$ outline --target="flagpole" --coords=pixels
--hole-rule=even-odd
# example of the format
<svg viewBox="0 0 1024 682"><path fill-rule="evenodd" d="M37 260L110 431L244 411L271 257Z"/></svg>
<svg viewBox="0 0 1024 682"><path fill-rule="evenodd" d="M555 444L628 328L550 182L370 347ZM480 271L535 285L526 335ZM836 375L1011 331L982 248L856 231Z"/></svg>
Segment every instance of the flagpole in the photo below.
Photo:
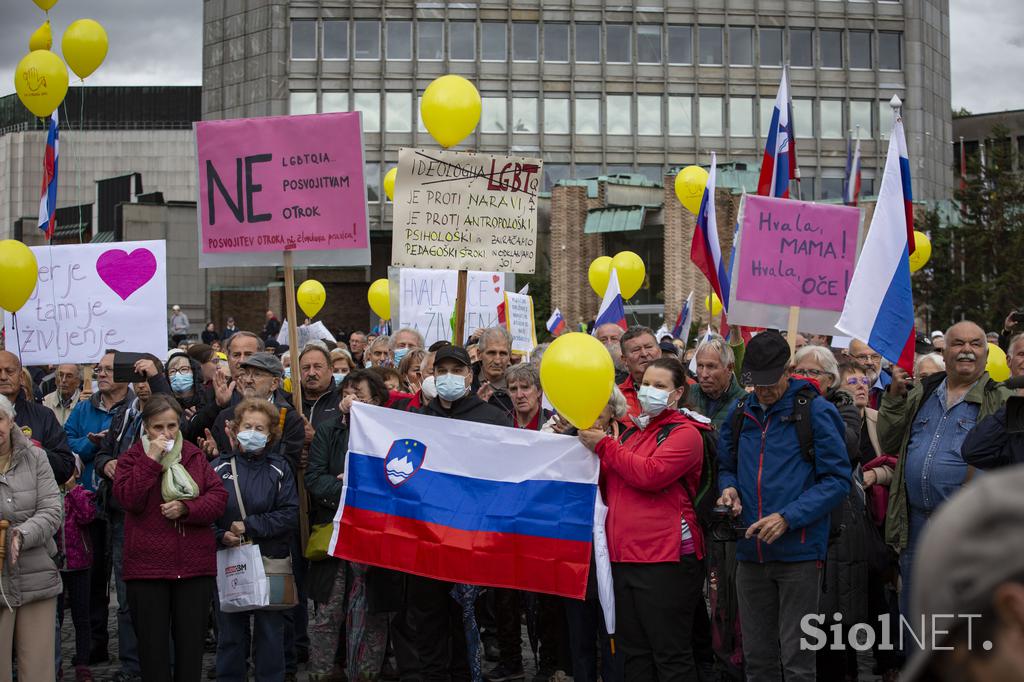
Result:
<svg viewBox="0 0 1024 682"><path fill-rule="evenodd" d="M787 100L786 104L788 108L787 116L790 129L792 130L792 135L789 141L790 149L790 159L794 166L793 170L795 179L797 184L797 200L802 200L802 191L801 174L799 166L797 162L797 155L795 151L795 122L793 118L792 93L792 82L790 78L789 67L789 62L787 61L784 66L784 75L787 87Z"/></svg>

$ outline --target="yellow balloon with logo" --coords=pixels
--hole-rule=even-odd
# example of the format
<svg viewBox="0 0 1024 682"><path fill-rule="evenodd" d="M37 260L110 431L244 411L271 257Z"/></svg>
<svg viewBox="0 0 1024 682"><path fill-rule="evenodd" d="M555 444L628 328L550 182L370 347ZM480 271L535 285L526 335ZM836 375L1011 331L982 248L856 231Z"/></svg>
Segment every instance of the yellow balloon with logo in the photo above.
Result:
<svg viewBox="0 0 1024 682"><path fill-rule="evenodd" d="M613 257L611 266L616 270L622 295L624 300L629 300L639 291L645 280L646 272L644 262L638 254L630 251L622 251Z"/></svg>
<svg viewBox="0 0 1024 682"><path fill-rule="evenodd" d="M708 310L712 317L716 317L720 315L723 309L722 302L716 293L712 292L709 296L705 297L704 301L705 309Z"/></svg>
<svg viewBox="0 0 1024 682"><path fill-rule="evenodd" d="M924 267L930 259L932 250L929 238L923 233L919 231L914 231L915 252L909 255L910 271L915 272Z"/></svg>
<svg viewBox="0 0 1024 682"><path fill-rule="evenodd" d="M541 383L545 394L558 413L579 429L587 429L592 426L607 404L614 386L615 371L611 357L604 345L594 337L580 332L571 332L558 337L543 354L540 370Z"/></svg>
<svg viewBox="0 0 1024 682"><path fill-rule="evenodd" d="M108 40L106 32L102 25L91 19L81 19L70 24L63 34L61 46L64 57L72 71L80 78L84 79L93 73L102 63L107 55L108 47Z"/></svg>
<svg viewBox="0 0 1024 682"><path fill-rule="evenodd" d="M301 283L297 290L296 296L298 305L307 316L313 318L323 308L326 298L326 292L324 286L318 280L310 279Z"/></svg>
<svg viewBox="0 0 1024 682"><path fill-rule="evenodd" d="M699 166L691 165L680 170L675 179L674 186L676 196L685 208L695 215L699 212L702 199L709 177L708 171Z"/></svg>
<svg viewBox="0 0 1024 682"><path fill-rule="evenodd" d="M52 33L49 20L47 20L30 36L29 45L29 51L40 50L50 50L52 46Z"/></svg>
<svg viewBox="0 0 1024 682"><path fill-rule="evenodd" d="M588 271L588 280L592 288L599 297L603 297L608 285L610 277L612 264L612 258L609 256L602 256L595 259L590 265Z"/></svg>
<svg viewBox="0 0 1024 682"><path fill-rule="evenodd" d="M367 296L369 304L374 313L384 320L388 320L391 318L389 282L386 278L382 278L375 281L370 285Z"/></svg>
<svg viewBox="0 0 1024 682"><path fill-rule="evenodd" d="M23 307L35 289L38 277L38 265L34 253L22 242L15 240L2 240L0 246L0 307L9 312L14 313Z"/></svg>
<svg viewBox="0 0 1024 682"><path fill-rule="evenodd" d="M986 364L986 370L992 379L999 382L1009 379L1011 374L1006 353L997 345L989 342L988 347L988 356Z"/></svg>
<svg viewBox="0 0 1024 682"><path fill-rule="evenodd" d="M392 167L385 175L383 179L383 188L385 193L389 200L394 201L394 193L397 174L397 167Z"/></svg>
<svg viewBox="0 0 1024 682"><path fill-rule="evenodd" d="M433 138L443 147L447 148L456 145L470 135L479 123L482 107L482 100L476 87L467 79L450 73L435 79L424 91L421 104L421 114L424 125Z"/></svg>
<svg viewBox="0 0 1024 682"><path fill-rule="evenodd" d="M15 70L14 85L20 100L33 114L41 118L49 117L63 100L67 92L69 78L67 68L57 55L48 50L34 50L20 60Z"/></svg>

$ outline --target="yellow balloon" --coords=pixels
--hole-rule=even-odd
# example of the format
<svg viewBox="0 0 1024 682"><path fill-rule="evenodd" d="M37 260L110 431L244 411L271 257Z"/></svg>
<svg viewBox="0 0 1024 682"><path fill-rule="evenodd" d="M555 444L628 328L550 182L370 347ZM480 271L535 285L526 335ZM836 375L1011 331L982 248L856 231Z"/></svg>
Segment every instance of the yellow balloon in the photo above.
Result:
<svg viewBox="0 0 1024 682"><path fill-rule="evenodd" d="M297 302L299 306L308 317L313 318L323 308L326 298L326 294L324 286L318 281L313 279L309 279L301 283L297 290Z"/></svg>
<svg viewBox="0 0 1024 682"><path fill-rule="evenodd" d="M57 55L48 50L34 50L24 57L16 67L14 83L18 95L23 104L35 115L42 118L48 117L62 102L67 92L69 78L67 68Z"/></svg>
<svg viewBox="0 0 1024 682"><path fill-rule="evenodd" d="M592 261L588 271L588 279L592 288L599 297L603 297L609 282L612 264L612 258L609 256L601 256Z"/></svg>
<svg viewBox="0 0 1024 682"><path fill-rule="evenodd" d="M720 315L723 309L722 302L716 293L712 292L709 296L705 297L704 301L705 307L709 312L712 317L716 317Z"/></svg>
<svg viewBox="0 0 1024 682"><path fill-rule="evenodd" d="M24 306L35 289L38 276L38 267L35 255L24 243L16 240L2 240L0 244L0 282L4 282L0 289L0 308L12 313L16 312Z"/></svg>
<svg viewBox="0 0 1024 682"><path fill-rule="evenodd" d="M615 255L612 260L611 266L616 270L622 295L624 300L629 300L638 292L644 282L646 273L644 263L640 256L630 251L623 251Z"/></svg>
<svg viewBox="0 0 1024 682"><path fill-rule="evenodd" d="M596 338L581 332L565 333L553 341L543 355L540 370L541 383L545 394L558 413L580 429L590 428L606 406L613 390L615 374L613 362L606 348Z"/></svg>
<svg viewBox="0 0 1024 682"><path fill-rule="evenodd" d="M58 0L33 0L34 3L41 9L45 11L49 11L52 7L56 5Z"/></svg>
<svg viewBox="0 0 1024 682"><path fill-rule="evenodd" d="M674 188L677 197L684 207L695 215L699 212L702 199L709 177L708 171L699 166L691 165L680 170L675 179Z"/></svg>
<svg viewBox="0 0 1024 682"><path fill-rule="evenodd" d="M424 125L433 137L441 146L446 148L456 145L472 133L479 121L481 114L481 98L475 86L468 80L460 76L449 74L435 79L424 91L421 104L421 114Z"/></svg>
<svg viewBox="0 0 1024 682"><path fill-rule="evenodd" d="M52 46L52 34L49 20L47 20L30 36L29 45L29 51L40 50L50 50Z"/></svg>
<svg viewBox="0 0 1024 682"><path fill-rule="evenodd" d="M924 267L930 259L932 250L929 238L923 233L919 231L914 231L914 235L915 251L909 256L910 271L915 272Z"/></svg>
<svg viewBox="0 0 1024 682"><path fill-rule="evenodd" d="M387 320L391 318L389 281L385 278L374 281L370 286L367 295L369 304L374 313L378 315L381 319Z"/></svg>
<svg viewBox="0 0 1024 682"><path fill-rule="evenodd" d="M385 175L383 179L383 188L389 200L394 201L394 196L395 184L397 176L397 167L392 167Z"/></svg>
<svg viewBox="0 0 1024 682"><path fill-rule="evenodd" d="M91 19L80 19L68 26L63 35L61 44L63 56L71 69L79 78L84 79L93 73L102 63L107 55L108 45L108 40L106 32L101 24Z"/></svg>
<svg viewBox="0 0 1024 682"><path fill-rule="evenodd" d="M989 342L988 347L988 357L986 365L986 370L992 379L999 382L1004 381L1010 378L1010 371L1006 354L998 345Z"/></svg>

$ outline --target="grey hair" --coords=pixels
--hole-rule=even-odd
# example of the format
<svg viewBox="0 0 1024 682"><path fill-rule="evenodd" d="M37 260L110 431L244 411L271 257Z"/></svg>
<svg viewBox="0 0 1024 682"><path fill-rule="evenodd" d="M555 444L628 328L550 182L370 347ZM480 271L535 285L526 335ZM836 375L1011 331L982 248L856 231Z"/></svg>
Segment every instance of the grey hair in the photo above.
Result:
<svg viewBox="0 0 1024 682"><path fill-rule="evenodd" d="M389 348L394 352L397 337L399 334L406 333L412 333L417 339L419 349L425 347L423 335L416 329L408 327L404 327L395 332L390 338L389 343Z"/></svg>
<svg viewBox="0 0 1024 682"><path fill-rule="evenodd" d="M382 335L373 340L373 341L366 349L367 352L369 352L376 347L383 345L387 346L390 351L390 345L391 341L390 337L386 335Z"/></svg>
<svg viewBox="0 0 1024 682"><path fill-rule="evenodd" d="M715 334L703 341L697 346L696 351L697 357L703 350L708 350L718 354L723 367L735 366L735 354L728 342L720 335Z"/></svg>
<svg viewBox="0 0 1024 682"><path fill-rule="evenodd" d="M1024 333L1018 333L1011 338L1007 347L1007 355L1013 355L1013 347L1018 343L1024 341Z"/></svg>
<svg viewBox="0 0 1024 682"><path fill-rule="evenodd" d="M616 420L620 420L624 418L628 412L628 404L625 397L618 386L614 386L608 401L608 405L613 409L613 416Z"/></svg>
<svg viewBox="0 0 1024 682"><path fill-rule="evenodd" d="M531 363L539 367L542 359L543 355L551 344L549 341L538 345L531 354Z"/></svg>
<svg viewBox="0 0 1024 682"><path fill-rule="evenodd" d="M298 356L300 362L305 355L310 352L318 352L322 353L329 364L332 362L330 351L322 340L316 339L308 342L302 349Z"/></svg>
<svg viewBox="0 0 1024 682"><path fill-rule="evenodd" d="M520 381L539 388L541 385L539 371L538 367L531 363L521 363L516 365L510 365L505 372L505 377L506 385L510 385L515 381Z"/></svg>
<svg viewBox="0 0 1024 682"><path fill-rule="evenodd" d="M339 358L345 358L352 367L355 368L355 363L349 351L343 348L338 347L330 351L330 358L332 363Z"/></svg>
<svg viewBox="0 0 1024 682"><path fill-rule="evenodd" d="M832 379L831 386L836 386L840 379L838 365L835 356L829 348L825 347L808 345L796 351L791 364L794 366L798 365L803 359L809 356L816 360L826 374L830 375Z"/></svg>
<svg viewBox="0 0 1024 682"><path fill-rule="evenodd" d="M486 328L482 331L478 340L478 348L482 351L486 349L489 342L496 337L511 351L513 340L511 333L504 327L495 326Z"/></svg>
<svg viewBox="0 0 1024 682"><path fill-rule="evenodd" d="M234 340L248 337L257 340L257 352L261 352L265 351L265 343L258 335L253 332L244 330L238 330L227 339L225 349L229 354Z"/></svg>
<svg viewBox="0 0 1024 682"><path fill-rule="evenodd" d="M0 413L4 414L13 421L15 419L16 411L13 405L7 397L0 395Z"/></svg>
<svg viewBox="0 0 1024 682"><path fill-rule="evenodd" d="M936 352L921 355L916 361L914 367L914 372L915 376L919 374L922 363L926 360L931 360L939 369L939 371L946 371L945 362L942 354ZM1023 338L1024 338L1024 335L1019 335Z"/></svg>

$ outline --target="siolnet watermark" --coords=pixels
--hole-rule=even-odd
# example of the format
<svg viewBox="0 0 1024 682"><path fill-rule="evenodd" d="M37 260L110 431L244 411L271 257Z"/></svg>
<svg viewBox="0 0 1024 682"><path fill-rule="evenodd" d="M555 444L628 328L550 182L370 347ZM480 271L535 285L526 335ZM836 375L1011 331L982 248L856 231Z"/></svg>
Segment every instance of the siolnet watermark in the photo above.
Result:
<svg viewBox="0 0 1024 682"><path fill-rule="evenodd" d="M826 648L839 651L849 648L859 652L869 651L877 646L880 651L907 650L914 648L936 651L951 651L955 648L949 643L948 636L952 631L962 635L959 640L969 650L974 650L976 645L987 652L992 649L992 641L986 640L975 642L973 629L975 622L982 618L982 614L934 614L929 617L922 615L918 622L912 622L901 615L895 622L890 614L880 614L874 623L844 623L842 614L835 612L830 620L826 614L811 614L804 615L800 623L803 636L800 641L801 650L819 651Z"/></svg>

